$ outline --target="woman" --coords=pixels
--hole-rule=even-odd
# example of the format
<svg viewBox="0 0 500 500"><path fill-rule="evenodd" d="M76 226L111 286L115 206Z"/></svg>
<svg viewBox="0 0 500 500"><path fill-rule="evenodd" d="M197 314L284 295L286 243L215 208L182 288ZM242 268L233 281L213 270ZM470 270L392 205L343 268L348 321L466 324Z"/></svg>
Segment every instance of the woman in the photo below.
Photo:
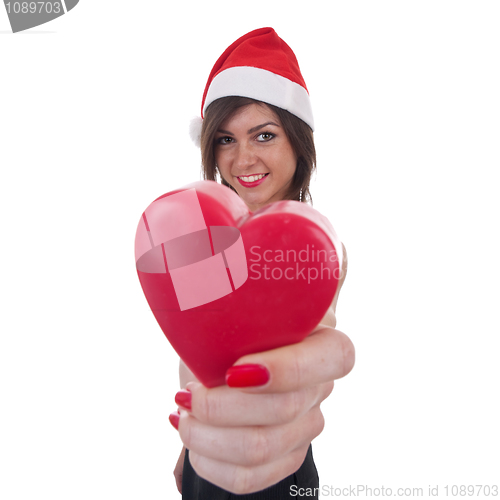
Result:
<svg viewBox="0 0 500 500"><path fill-rule="evenodd" d="M226 374L226 386L209 389L202 386L182 362L180 370L181 390L174 398L180 410L169 417L185 445L174 472L179 490L186 499L228 499L237 494L249 499L295 498L298 488L318 488L319 482L309 443L322 432L324 422L319 405L333 390L333 381L348 374L354 363L354 349L349 339L335 328L335 307L340 286L331 307L315 330L301 343L242 357ZM274 201L285 200L310 201L309 182L315 163L312 114L307 90L294 54L270 27L247 33L227 48L216 63L209 77L202 102L203 125L200 136L204 179L220 181L237 192L252 212Z"/></svg>

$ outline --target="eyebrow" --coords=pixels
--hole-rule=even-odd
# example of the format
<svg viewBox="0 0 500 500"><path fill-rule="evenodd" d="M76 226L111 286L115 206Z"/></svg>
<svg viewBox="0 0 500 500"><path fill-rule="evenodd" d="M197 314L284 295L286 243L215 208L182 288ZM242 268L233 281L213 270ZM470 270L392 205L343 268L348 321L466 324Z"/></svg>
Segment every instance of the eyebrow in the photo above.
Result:
<svg viewBox="0 0 500 500"><path fill-rule="evenodd" d="M276 123L271 121L260 125L258 125L252 128L247 131L247 134L251 134L269 125L272 125L278 127L280 126ZM232 136L233 136L233 134L227 130L219 129L218 128L217 132Z"/></svg>
<svg viewBox="0 0 500 500"><path fill-rule="evenodd" d="M277 127L279 127L279 125L274 122L272 122L270 121L252 128L247 131L247 134L250 134L256 131L269 125L273 125Z"/></svg>

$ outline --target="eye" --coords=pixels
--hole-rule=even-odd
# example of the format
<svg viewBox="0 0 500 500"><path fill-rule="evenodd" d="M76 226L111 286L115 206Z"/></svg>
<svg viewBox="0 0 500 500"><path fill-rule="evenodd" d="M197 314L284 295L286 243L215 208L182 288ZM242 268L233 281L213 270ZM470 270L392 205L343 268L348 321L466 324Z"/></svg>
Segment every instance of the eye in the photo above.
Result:
<svg viewBox="0 0 500 500"><path fill-rule="evenodd" d="M272 133L268 132L261 132L257 137L257 141L262 142L267 142L274 138L276 136Z"/></svg>
<svg viewBox="0 0 500 500"><path fill-rule="evenodd" d="M232 142L233 142L233 138L228 136L222 136L224 137L219 137L216 141L217 144L222 144L220 145L228 144Z"/></svg>

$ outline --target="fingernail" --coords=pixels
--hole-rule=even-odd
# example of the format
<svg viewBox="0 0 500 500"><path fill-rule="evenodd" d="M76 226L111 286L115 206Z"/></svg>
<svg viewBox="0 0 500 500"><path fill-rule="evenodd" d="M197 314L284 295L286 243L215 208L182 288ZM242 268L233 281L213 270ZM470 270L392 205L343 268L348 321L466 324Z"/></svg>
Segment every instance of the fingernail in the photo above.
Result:
<svg viewBox="0 0 500 500"><path fill-rule="evenodd" d="M169 420L173 427L177 430L178 430L180 415L178 411L176 412L174 412L169 415Z"/></svg>
<svg viewBox="0 0 500 500"><path fill-rule="evenodd" d="M228 369L226 373L226 384L230 387L247 387L260 386L265 384L269 381L270 377L269 371L264 366L255 364L249 364L245 365L237 365Z"/></svg>
<svg viewBox="0 0 500 500"><path fill-rule="evenodd" d="M175 401L177 405L182 407L188 410L191 410L191 404L192 394L190 391L186 390L180 390L175 396Z"/></svg>

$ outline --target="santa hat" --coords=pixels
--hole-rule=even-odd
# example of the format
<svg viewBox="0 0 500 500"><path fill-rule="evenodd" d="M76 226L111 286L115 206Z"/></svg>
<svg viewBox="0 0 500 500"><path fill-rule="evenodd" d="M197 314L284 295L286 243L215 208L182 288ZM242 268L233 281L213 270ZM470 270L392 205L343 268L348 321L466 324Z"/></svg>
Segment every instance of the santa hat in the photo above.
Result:
<svg viewBox="0 0 500 500"><path fill-rule="evenodd" d="M201 110L201 118L191 124L191 137L199 144L203 116L206 109L214 101L220 98L230 96L238 96L247 97L273 105L286 110L303 120L314 130L314 124L309 94L295 55L292 50L277 34L272 28L261 28L245 34L228 47L216 62L209 76L203 96Z"/></svg>

